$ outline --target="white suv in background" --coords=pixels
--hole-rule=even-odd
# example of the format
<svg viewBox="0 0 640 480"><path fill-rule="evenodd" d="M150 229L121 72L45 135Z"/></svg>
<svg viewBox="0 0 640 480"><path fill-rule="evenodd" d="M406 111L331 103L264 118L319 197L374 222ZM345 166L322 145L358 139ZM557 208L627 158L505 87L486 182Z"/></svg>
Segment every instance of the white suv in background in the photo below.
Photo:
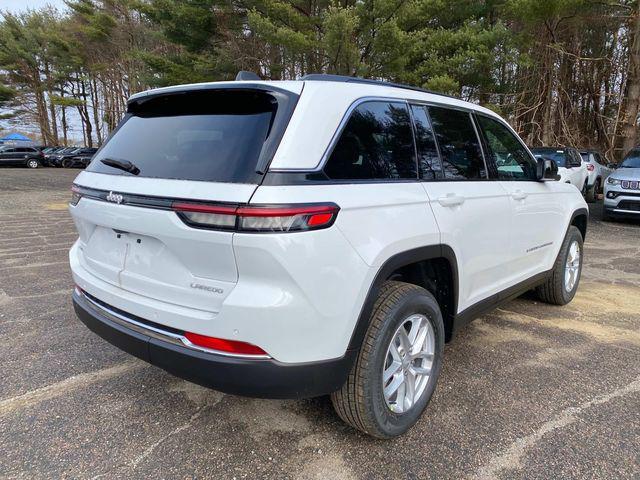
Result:
<svg viewBox="0 0 640 480"><path fill-rule="evenodd" d="M612 217L625 217L635 219L640 219L640 148L637 147L628 152L616 171L613 172L607 179L604 190L604 200L603 219L608 220Z"/></svg>
<svg viewBox="0 0 640 480"><path fill-rule="evenodd" d="M298 81L267 82L252 80L180 86L139 93L130 98L126 117L87 168L75 180L70 210L80 236L69 253L75 288L73 299L77 315L94 332L126 351L179 376L229 393L272 398L299 398L330 394L338 414L349 424L375 437L388 438L401 434L417 421L433 394L443 361L443 346L467 321L534 287L543 301L561 305L571 301L578 287L588 215L584 200L573 186L555 181L557 168L552 160L537 161L515 133L496 113L460 100L409 87L346 77L313 74Z"/></svg>
<svg viewBox="0 0 640 480"><path fill-rule="evenodd" d="M552 147L539 147L531 150L535 157L554 160L558 166L559 181L573 185L586 197L588 186L588 177L589 171L579 152L575 148L569 147L562 147L558 148Z"/></svg>
<svg viewBox="0 0 640 480"><path fill-rule="evenodd" d="M597 200L599 194L603 193L603 189L606 179L613 171L606 159L598 150L581 150L580 154L584 162L585 162L588 173L586 198L588 202L593 202Z"/></svg>

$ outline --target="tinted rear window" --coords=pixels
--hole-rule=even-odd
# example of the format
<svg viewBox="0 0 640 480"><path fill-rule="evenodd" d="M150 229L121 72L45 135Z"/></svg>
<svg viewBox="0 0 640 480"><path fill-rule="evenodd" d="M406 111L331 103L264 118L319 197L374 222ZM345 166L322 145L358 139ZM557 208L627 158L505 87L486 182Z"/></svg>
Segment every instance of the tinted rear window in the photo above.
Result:
<svg viewBox="0 0 640 480"><path fill-rule="evenodd" d="M126 171L106 165L100 160L114 160L118 162L129 162L139 169L137 176L147 177L221 182L250 183L256 182L256 169L263 146L269 135L279 102L271 95L260 91L238 90L218 90L190 92L149 98L131 106L129 113L115 133L94 158L87 170L94 172L122 175L134 175Z"/></svg>
<svg viewBox="0 0 640 480"><path fill-rule="evenodd" d="M405 102L368 101L361 104L353 111L330 157L324 170L327 176L332 179L389 179L394 180L417 179L417 168L410 114Z"/></svg>
<svg viewBox="0 0 640 480"><path fill-rule="evenodd" d="M566 167L566 158L567 156L564 150L548 149L531 149L532 152L536 158L546 158L554 160L557 163L558 167Z"/></svg>
<svg viewBox="0 0 640 480"><path fill-rule="evenodd" d="M429 111L440 149L445 178L461 180L466 179L487 179L487 174L480 144L469 113L462 111L439 107L428 107Z"/></svg>

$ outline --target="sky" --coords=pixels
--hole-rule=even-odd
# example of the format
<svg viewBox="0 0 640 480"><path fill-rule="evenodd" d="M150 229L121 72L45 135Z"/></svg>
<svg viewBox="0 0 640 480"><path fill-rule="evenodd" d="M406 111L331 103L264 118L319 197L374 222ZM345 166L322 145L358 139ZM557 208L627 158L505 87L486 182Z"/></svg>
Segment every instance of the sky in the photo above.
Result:
<svg viewBox="0 0 640 480"><path fill-rule="evenodd" d="M13 13L15 13L29 9L38 9L48 5L61 9L65 8L64 0L0 0L0 10L7 10Z"/></svg>
<svg viewBox="0 0 640 480"><path fill-rule="evenodd" d="M0 12L5 11L16 13L30 9L39 9L49 5L63 11L66 7L63 0L0 0ZM72 143L79 143L82 138L82 131L80 122L75 112L71 108L68 113L68 119L70 126L70 131L69 133ZM5 130L5 133L17 131L27 135L36 134L39 132L37 125L20 125L5 121L0 121L0 129Z"/></svg>

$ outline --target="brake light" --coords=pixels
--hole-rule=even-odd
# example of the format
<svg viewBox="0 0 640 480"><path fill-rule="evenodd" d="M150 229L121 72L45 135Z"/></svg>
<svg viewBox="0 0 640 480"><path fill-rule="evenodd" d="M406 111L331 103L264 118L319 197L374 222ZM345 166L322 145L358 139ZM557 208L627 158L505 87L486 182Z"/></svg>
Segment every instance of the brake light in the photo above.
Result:
<svg viewBox="0 0 640 480"><path fill-rule="evenodd" d="M268 354L265 351L259 347L249 343L212 337L188 332L184 332L184 336L188 341L194 345L222 352L244 355L257 355L264 356Z"/></svg>
<svg viewBox="0 0 640 480"><path fill-rule="evenodd" d="M594 171L595 168L594 165L590 164L587 164L587 170L590 171Z"/></svg>
<svg viewBox="0 0 640 480"><path fill-rule="evenodd" d="M173 202L172 207L184 222L193 227L218 229L251 232L291 232L321 229L331 226L336 219L339 208L336 204L277 205L235 206L179 202Z"/></svg>
<svg viewBox="0 0 640 480"><path fill-rule="evenodd" d="M71 188L72 196L70 201L70 205L75 206L76 206L82 197L82 196L79 189L74 185Z"/></svg>

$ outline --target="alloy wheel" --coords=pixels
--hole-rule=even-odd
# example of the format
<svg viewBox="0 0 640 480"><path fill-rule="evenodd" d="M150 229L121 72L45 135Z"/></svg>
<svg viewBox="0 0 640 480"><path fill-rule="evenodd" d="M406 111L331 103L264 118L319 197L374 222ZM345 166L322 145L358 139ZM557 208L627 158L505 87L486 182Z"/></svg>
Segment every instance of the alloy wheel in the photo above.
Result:
<svg viewBox="0 0 640 480"><path fill-rule="evenodd" d="M574 288L577 282L580 268L580 246L577 241L573 241L570 246L568 252L565 267L564 282L565 290L570 293Z"/></svg>
<svg viewBox="0 0 640 480"><path fill-rule="evenodd" d="M393 336L387 351L382 375L384 399L388 408L395 413L405 413L417 403L424 393L429 382L434 361L435 345L435 334L432 324L424 314L414 314L402 321Z"/></svg>

